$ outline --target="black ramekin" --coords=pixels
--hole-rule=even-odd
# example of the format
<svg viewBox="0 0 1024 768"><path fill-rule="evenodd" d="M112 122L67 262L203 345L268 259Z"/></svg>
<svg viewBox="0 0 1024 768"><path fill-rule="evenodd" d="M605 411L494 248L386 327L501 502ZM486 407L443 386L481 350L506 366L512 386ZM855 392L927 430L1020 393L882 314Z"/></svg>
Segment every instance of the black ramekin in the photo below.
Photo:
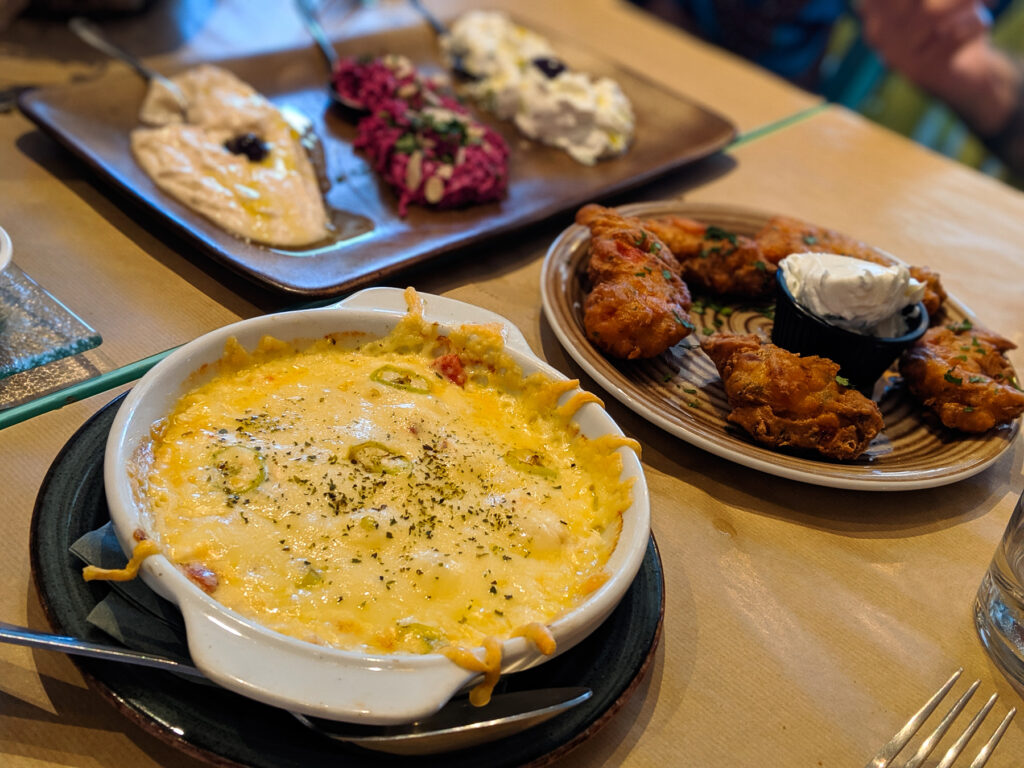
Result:
<svg viewBox="0 0 1024 768"><path fill-rule="evenodd" d="M773 343L792 352L803 355L816 355L833 360L840 365L840 374L861 392L870 397L876 381L905 349L918 340L928 328L930 318L922 302L903 309L910 331L898 337L882 338L855 332L834 325L807 310L795 301L786 283L783 270L779 269L776 274L776 306L771 338Z"/></svg>

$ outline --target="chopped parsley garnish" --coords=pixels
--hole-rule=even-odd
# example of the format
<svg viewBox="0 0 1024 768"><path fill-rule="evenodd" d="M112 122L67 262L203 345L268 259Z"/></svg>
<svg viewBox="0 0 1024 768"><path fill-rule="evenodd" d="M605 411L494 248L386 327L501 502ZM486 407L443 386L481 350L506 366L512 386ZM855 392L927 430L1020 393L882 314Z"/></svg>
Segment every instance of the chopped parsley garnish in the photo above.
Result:
<svg viewBox="0 0 1024 768"><path fill-rule="evenodd" d="M678 324L693 331L694 325L688 320L684 319L677 313L673 312L673 315Z"/></svg>
<svg viewBox="0 0 1024 768"><path fill-rule="evenodd" d="M968 378L968 383L982 383L986 381L985 377L976 375L973 375Z"/></svg>
<svg viewBox="0 0 1024 768"><path fill-rule="evenodd" d="M396 152L403 154L410 154L417 150L419 145L414 134L412 133L405 133L396 141L394 147Z"/></svg>
<svg viewBox="0 0 1024 768"><path fill-rule="evenodd" d="M961 377L957 377L952 374L955 369L951 368L945 372L944 377L946 381L958 386L963 384L963 380Z"/></svg>
<svg viewBox="0 0 1024 768"><path fill-rule="evenodd" d="M840 375L835 375L835 381L840 385L846 387L850 387L850 380L847 378Z"/></svg>
<svg viewBox="0 0 1024 768"><path fill-rule="evenodd" d="M663 276L666 281L670 281L672 276L670 271L666 269L662 269L662 274Z"/></svg>
<svg viewBox="0 0 1024 768"><path fill-rule="evenodd" d="M765 272L767 269L765 262L761 261L758 261L753 263L754 268L759 271Z"/></svg>
<svg viewBox="0 0 1024 768"><path fill-rule="evenodd" d="M425 119L425 123L427 127L432 129L442 136L457 138L461 145L466 136L466 123L454 118L447 121L438 121L430 119Z"/></svg>
<svg viewBox="0 0 1024 768"><path fill-rule="evenodd" d="M953 324L947 325L948 329L956 333L965 332L973 329L973 325L969 318L965 318L962 322Z"/></svg>
<svg viewBox="0 0 1024 768"><path fill-rule="evenodd" d="M719 227L712 225L707 227L704 237L708 240L725 240L735 246L737 242L737 235Z"/></svg>
<svg viewBox="0 0 1024 768"><path fill-rule="evenodd" d="M816 236L808 234L804 234L802 238L803 242L807 245L814 245L818 242Z"/></svg>

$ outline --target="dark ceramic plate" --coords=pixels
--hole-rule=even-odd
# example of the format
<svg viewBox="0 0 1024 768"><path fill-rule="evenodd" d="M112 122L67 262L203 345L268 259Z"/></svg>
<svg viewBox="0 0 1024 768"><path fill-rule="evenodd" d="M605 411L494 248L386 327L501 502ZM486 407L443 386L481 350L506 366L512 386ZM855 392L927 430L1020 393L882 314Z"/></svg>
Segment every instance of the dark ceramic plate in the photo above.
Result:
<svg viewBox="0 0 1024 768"><path fill-rule="evenodd" d="M133 721L160 738L194 756L217 764L285 768L428 765L428 757L402 758L364 750L311 733L286 712L209 685L190 682L172 674L115 663L72 657L88 682ZM502 681L507 691L553 686L587 686L593 690L592 698L557 718L522 733L488 744L438 757L447 768L543 764L567 752L597 731L627 700L651 663L660 637L664 604L664 586L660 560L653 537L637 578L616 610L599 629L572 650L532 670L508 676ZM32 571L44 609L55 632L110 644L111 639L86 621L87 615L106 594L108 587L98 582L85 583L81 578L81 565L67 550L80 535L109 521L103 486L103 452L110 427L123 396L107 405L81 427L57 456L39 490L31 528Z"/></svg>
<svg viewBox="0 0 1024 768"><path fill-rule="evenodd" d="M122 192L143 205L211 257L259 283L299 296L328 296L377 280L402 268L543 219L596 198L632 187L720 150L736 135L730 121L561 38L551 40L569 64L582 71L614 77L633 103L637 126L635 143L625 155L586 168L560 150L524 140L510 123L479 114L500 131L511 148L509 195L503 202L453 211L433 211L413 206L405 219L398 216L395 197L351 147L356 128L329 109L325 66L313 47L218 62L282 106L294 107L312 119L325 147L328 178L334 183L327 199L330 208L372 220L373 230L361 236L301 251L287 251L250 244L232 236L160 191L134 162L129 146L129 132L138 125L137 115L146 85L137 77L118 68L95 81L24 93L19 100L22 112ZM402 53L427 71L440 71L435 34L425 25L414 25L337 43L341 55Z"/></svg>

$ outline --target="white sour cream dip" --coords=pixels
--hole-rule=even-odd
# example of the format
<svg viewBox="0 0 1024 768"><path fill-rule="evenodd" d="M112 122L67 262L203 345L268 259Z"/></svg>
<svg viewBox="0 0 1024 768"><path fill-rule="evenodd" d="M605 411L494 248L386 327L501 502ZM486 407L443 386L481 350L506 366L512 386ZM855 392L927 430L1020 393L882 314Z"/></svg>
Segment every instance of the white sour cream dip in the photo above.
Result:
<svg viewBox="0 0 1024 768"><path fill-rule="evenodd" d="M557 60L554 50L545 38L511 21L504 13L474 10L458 18L440 44L450 63L455 55L460 57L463 68L480 79L465 84L465 91L501 119L512 119L524 136L562 149L580 163L590 165L601 159L621 154L627 150L634 134L635 120L630 102L617 83L609 78L595 78L585 73L564 69L551 76L533 63L535 59Z"/></svg>
<svg viewBox="0 0 1024 768"><path fill-rule="evenodd" d="M789 255L780 262L786 285L796 302L810 312L834 325L856 332L884 338L899 336L907 332L906 322L902 314L903 309L920 301L926 286L910 276L908 269L902 265L885 266L835 254L810 252Z"/></svg>

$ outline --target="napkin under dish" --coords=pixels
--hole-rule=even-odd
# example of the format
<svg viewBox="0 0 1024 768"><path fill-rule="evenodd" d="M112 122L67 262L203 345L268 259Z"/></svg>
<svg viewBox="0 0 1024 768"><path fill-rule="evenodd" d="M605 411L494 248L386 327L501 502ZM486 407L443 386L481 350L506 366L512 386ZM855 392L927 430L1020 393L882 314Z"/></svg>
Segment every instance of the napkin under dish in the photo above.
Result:
<svg viewBox="0 0 1024 768"><path fill-rule="evenodd" d="M179 611L173 604L157 595L138 578L127 582L107 582L111 590L91 611L85 619L92 625L131 649L163 656L186 663L192 664L188 651L184 624ZM116 536L111 522L98 529L87 533L72 544L69 549L84 564L107 568L122 568L127 561ZM188 678L196 682L204 682L196 678Z"/></svg>

